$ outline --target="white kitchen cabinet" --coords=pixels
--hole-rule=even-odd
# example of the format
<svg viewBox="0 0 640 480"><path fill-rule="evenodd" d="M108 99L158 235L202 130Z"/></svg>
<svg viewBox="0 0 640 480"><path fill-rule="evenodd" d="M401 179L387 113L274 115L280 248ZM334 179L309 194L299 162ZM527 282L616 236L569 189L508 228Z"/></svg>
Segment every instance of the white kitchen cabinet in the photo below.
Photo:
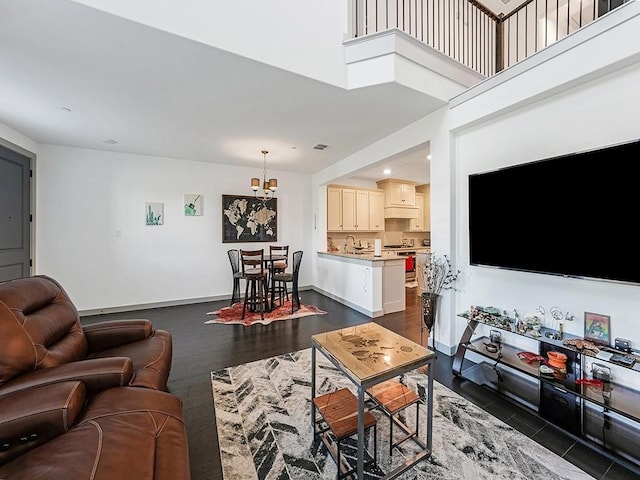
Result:
<svg viewBox="0 0 640 480"><path fill-rule="evenodd" d="M369 204L369 192L362 190L356 190L355 218L356 222L355 226L357 231L370 231Z"/></svg>
<svg viewBox="0 0 640 480"><path fill-rule="evenodd" d="M416 187L416 192L423 194L423 227L424 231L430 231L430 184L424 184Z"/></svg>
<svg viewBox="0 0 640 480"><path fill-rule="evenodd" d="M342 189L342 231L357 231L356 206L356 190L352 189Z"/></svg>
<svg viewBox="0 0 640 480"><path fill-rule="evenodd" d="M340 186L328 186L327 191L327 231L384 231L383 197L383 192L358 189Z"/></svg>
<svg viewBox="0 0 640 480"><path fill-rule="evenodd" d="M327 231L342 231L342 188L328 187L327 190Z"/></svg>
<svg viewBox="0 0 640 480"><path fill-rule="evenodd" d="M384 208L384 191L369 191L369 231L385 231Z"/></svg>
<svg viewBox="0 0 640 480"><path fill-rule="evenodd" d="M393 179L386 179L377 182L377 187L384 189L384 214L385 218L407 219L416 219L418 215L418 208L416 205L416 197L415 182L411 182Z"/></svg>
<svg viewBox="0 0 640 480"><path fill-rule="evenodd" d="M414 232L421 232L425 231L424 221L424 195L421 193L415 193L415 200L416 206L418 210L417 217L413 219L410 219L409 226L409 231Z"/></svg>
<svg viewBox="0 0 640 480"><path fill-rule="evenodd" d="M385 207L414 207L416 203L416 198L415 183L391 179L388 179L377 182L378 186L384 189L385 193Z"/></svg>

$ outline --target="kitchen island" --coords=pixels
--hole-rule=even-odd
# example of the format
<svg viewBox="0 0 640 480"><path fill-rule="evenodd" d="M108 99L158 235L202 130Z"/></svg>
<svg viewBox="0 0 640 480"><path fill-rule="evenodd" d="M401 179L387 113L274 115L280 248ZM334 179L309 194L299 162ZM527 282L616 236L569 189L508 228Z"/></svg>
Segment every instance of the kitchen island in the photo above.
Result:
<svg viewBox="0 0 640 480"><path fill-rule="evenodd" d="M324 294L372 318L376 318L385 314L405 310L405 258L394 255L389 255L383 252L382 256L377 257L370 253L318 252L318 286Z"/></svg>

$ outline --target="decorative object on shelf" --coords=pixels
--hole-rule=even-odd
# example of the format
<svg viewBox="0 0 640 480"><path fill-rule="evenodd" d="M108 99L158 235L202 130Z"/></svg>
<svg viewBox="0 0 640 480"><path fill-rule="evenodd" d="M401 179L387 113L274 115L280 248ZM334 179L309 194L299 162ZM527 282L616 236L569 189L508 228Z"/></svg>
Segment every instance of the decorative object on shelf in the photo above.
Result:
<svg viewBox="0 0 640 480"><path fill-rule="evenodd" d="M526 317L524 325L520 327L521 333L537 338L541 336L540 332L542 328L543 324L541 320L537 315L532 317Z"/></svg>
<svg viewBox="0 0 640 480"><path fill-rule="evenodd" d="M566 339L562 341L564 346L569 346L574 348L579 351L586 350L590 350L595 354L599 354L600 350L594 343L585 339Z"/></svg>
<svg viewBox="0 0 640 480"><path fill-rule="evenodd" d="M519 359L525 361L529 364L531 364L534 362L542 362L546 359L540 355L533 352L523 351L522 352L518 352L517 355Z"/></svg>
<svg viewBox="0 0 640 480"><path fill-rule="evenodd" d="M541 375L548 376L553 376L554 372L554 369L544 364L542 364L539 366L539 370L541 374Z"/></svg>
<svg viewBox="0 0 640 480"><path fill-rule="evenodd" d="M609 346L610 342L609 331L610 333L610 317L605 315L588 312L585 311L584 338L598 345L602 345Z"/></svg>
<svg viewBox="0 0 640 480"><path fill-rule="evenodd" d="M563 353L554 351L549 351L547 354L548 358L548 362L550 366L566 373L566 367L567 355Z"/></svg>
<svg viewBox="0 0 640 480"><path fill-rule="evenodd" d="M266 156L269 152L265 150L260 151L263 155L263 174L262 187L263 193L259 196L257 192L260 188L260 179L256 177L251 179L251 187L254 192L255 196L265 202L271 199L275 198L275 191L277 190L278 184L277 179L271 177L267 182L266 175Z"/></svg>
<svg viewBox="0 0 640 480"><path fill-rule="evenodd" d="M487 352L492 353L497 353L499 349L498 345L491 343L485 342L484 345Z"/></svg>
<svg viewBox="0 0 640 480"><path fill-rule="evenodd" d="M273 198L265 202L250 196L226 195L222 194L222 227L223 243L236 242L277 242L277 198Z"/></svg>
<svg viewBox="0 0 640 480"><path fill-rule="evenodd" d="M625 352L630 353L632 352L631 343L631 341L627 339L619 338L615 338L615 349Z"/></svg>

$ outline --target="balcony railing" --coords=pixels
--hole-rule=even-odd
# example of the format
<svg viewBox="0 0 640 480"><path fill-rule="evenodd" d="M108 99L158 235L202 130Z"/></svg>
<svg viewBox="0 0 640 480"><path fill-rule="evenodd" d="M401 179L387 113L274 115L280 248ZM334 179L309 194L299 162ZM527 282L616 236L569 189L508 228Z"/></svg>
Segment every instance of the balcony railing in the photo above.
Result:
<svg viewBox="0 0 640 480"><path fill-rule="evenodd" d="M529 0L506 16L497 16L476 0L352 0L351 25L354 38L390 29L398 29L436 49L487 77L518 62L566 36L611 10L631 0Z"/></svg>

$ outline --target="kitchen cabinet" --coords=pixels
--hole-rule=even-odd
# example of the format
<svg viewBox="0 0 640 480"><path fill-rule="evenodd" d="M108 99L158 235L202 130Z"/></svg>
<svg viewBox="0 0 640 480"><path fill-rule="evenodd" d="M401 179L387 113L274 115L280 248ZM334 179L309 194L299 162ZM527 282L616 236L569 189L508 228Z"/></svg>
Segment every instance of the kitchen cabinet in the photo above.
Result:
<svg viewBox="0 0 640 480"><path fill-rule="evenodd" d="M416 183L390 179L377 182L378 186L383 186L385 193L385 207L407 207L415 206L416 195L415 184Z"/></svg>
<svg viewBox="0 0 640 480"><path fill-rule="evenodd" d="M327 190L327 231L342 231L342 188L328 187Z"/></svg>
<svg viewBox="0 0 640 480"><path fill-rule="evenodd" d="M384 189L384 202L385 218L414 219L418 218L418 208L416 205L416 197L415 182L411 182L393 179L386 179L377 182L378 188Z"/></svg>
<svg viewBox="0 0 640 480"><path fill-rule="evenodd" d="M423 212L422 219L423 217L423 222L422 226L424 231L430 231L430 184L425 184L423 185L416 186L416 193L419 193L423 195Z"/></svg>
<svg viewBox="0 0 640 480"><path fill-rule="evenodd" d="M384 219L382 203L383 192L339 186L328 186L327 191L327 231L384 231Z"/></svg>
<svg viewBox="0 0 640 480"><path fill-rule="evenodd" d="M424 221L424 195L421 193L415 193L415 201L418 213L417 214L417 218L413 219L410 219L409 226L409 232L421 232L425 231Z"/></svg>
<svg viewBox="0 0 640 480"><path fill-rule="evenodd" d="M385 231L384 208L384 191L369 191L369 231Z"/></svg>

